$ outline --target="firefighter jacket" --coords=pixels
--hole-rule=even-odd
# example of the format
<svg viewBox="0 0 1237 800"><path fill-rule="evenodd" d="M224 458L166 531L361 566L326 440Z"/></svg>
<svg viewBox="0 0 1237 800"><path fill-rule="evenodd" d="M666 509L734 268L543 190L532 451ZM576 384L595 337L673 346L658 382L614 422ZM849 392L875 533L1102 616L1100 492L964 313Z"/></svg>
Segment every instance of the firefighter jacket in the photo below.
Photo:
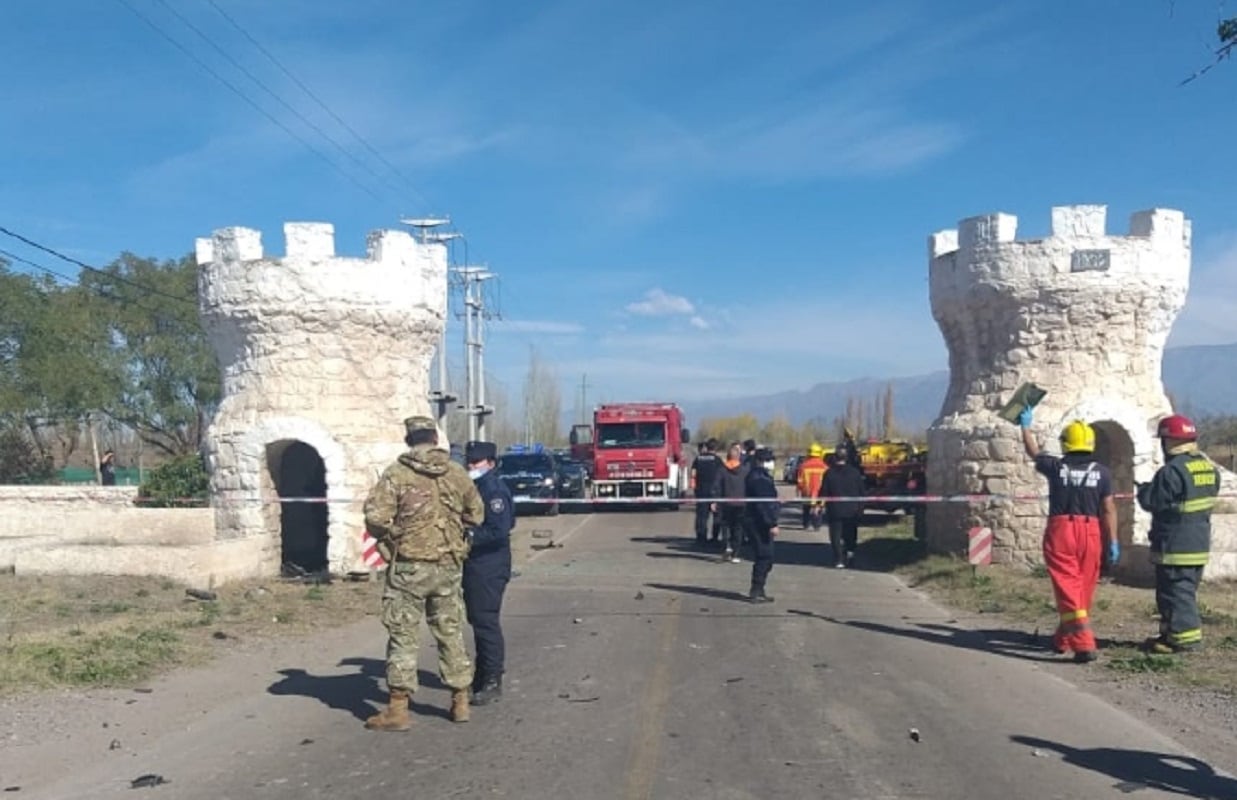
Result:
<svg viewBox="0 0 1237 800"><path fill-rule="evenodd" d="M797 489L800 497L814 498L818 495L820 486L828 467L823 459L819 457L809 457L800 462L797 468Z"/></svg>
<svg viewBox="0 0 1237 800"><path fill-rule="evenodd" d="M1137 498L1139 505L1153 516L1149 534L1152 562L1169 566L1192 567L1205 566L1208 562L1211 534L1211 513L1216 504L1220 486L1219 470L1204 456L1196 451L1173 456L1156 473L1151 481L1138 487Z"/></svg>

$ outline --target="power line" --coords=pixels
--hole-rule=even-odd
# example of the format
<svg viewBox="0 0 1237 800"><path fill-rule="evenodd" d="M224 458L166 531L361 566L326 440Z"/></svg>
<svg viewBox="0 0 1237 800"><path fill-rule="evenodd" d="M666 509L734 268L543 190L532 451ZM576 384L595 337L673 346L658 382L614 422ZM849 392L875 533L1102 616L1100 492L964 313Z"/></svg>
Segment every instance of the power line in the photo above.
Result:
<svg viewBox="0 0 1237 800"><path fill-rule="evenodd" d="M0 233L20 241L29 246L88 271L134 287L150 295L156 295L197 306L197 300L185 296L172 294L140 283L111 272L97 268L30 239L5 227L0 224Z"/></svg>
<svg viewBox="0 0 1237 800"><path fill-rule="evenodd" d="M213 8L239 32L260 52L337 123L348 132L371 154L395 175L405 182L410 190L428 207L428 199L419 191L408 177L375 148L359 133L335 112L300 79L230 15L213 0L205 0Z"/></svg>
<svg viewBox="0 0 1237 800"><path fill-rule="evenodd" d="M214 50L268 95L290 112L312 130L335 147L340 153L398 194L402 191L399 187L389 183L367 164L356 157L315 123L286 101L228 53L215 41L165 0L156 0Z"/></svg>
<svg viewBox="0 0 1237 800"><path fill-rule="evenodd" d="M14 262L20 263L46 274L66 281L69 285L87 290L104 299L114 301L122 301L103 287L83 284L79 280L41 264L25 258L10 251L0 248L0 255L5 257ZM155 315L163 314L163 309L152 308L134 300L126 300L127 304L134 306ZM103 273L112 278L120 277L109 273ZM180 328L180 325L173 321L173 327Z"/></svg>
<svg viewBox="0 0 1237 800"><path fill-rule="evenodd" d="M223 77L186 47L163 30L127 0L117 0L142 20L157 33L192 60L200 67L278 127L298 141L371 197L381 203L387 202L370 188L358 181L354 175L341 168L338 163L279 120L232 83Z"/></svg>

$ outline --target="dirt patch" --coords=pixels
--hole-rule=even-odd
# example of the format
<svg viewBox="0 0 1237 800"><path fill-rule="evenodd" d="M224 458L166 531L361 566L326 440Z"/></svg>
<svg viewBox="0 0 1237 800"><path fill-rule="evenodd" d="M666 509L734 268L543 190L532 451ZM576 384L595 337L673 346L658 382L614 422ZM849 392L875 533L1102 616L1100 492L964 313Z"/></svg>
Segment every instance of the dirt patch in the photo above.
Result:
<svg viewBox="0 0 1237 800"><path fill-rule="evenodd" d="M0 585L0 693L7 694L30 689L78 686L133 687L168 668L201 663L243 641L301 635L323 628L347 624L378 612L381 586L378 580L363 583L335 581L324 585L308 585L275 579L229 584L203 599L188 595L186 585L158 578L90 576L2 576Z"/></svg>

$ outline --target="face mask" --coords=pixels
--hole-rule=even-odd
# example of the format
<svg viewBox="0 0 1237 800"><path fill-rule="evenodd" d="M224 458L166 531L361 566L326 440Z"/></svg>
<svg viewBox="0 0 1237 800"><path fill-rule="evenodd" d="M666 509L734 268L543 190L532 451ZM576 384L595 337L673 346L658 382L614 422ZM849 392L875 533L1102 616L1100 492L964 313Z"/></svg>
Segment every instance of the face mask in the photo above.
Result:
<svg viewBox="0 0 1237 800"><path fill-rule="evenodd" d="M469 468L468 474L471 479L475 480L482 476L488 472L488 468L483 467Z"/></svg>

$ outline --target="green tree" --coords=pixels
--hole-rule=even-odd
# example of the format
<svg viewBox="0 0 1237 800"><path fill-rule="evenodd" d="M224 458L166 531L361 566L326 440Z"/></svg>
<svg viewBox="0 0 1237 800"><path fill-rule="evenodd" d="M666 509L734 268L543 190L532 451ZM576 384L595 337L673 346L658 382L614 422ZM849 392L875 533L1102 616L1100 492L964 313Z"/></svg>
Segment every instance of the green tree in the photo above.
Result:
<svg viewBox="0 0 1237 800"><path fill-rule="evenodd" d="M17 484L38 484L54 482L55 476L54 466L50 459L42 454L31 440L27 432L21 425L10 423L0 423L0 484L6 485Z"/></svg>
<svg viewBox="0 0 1237 800"><path fill-rule="evenodd" d="M44 457L52 456L54 449L61 463L72 453L92 412L109 407L119 396L118 360L108 342L108 323L106 311L97 305L91 292L79 286L62 286L49 279L11 272L0 263L0 413L10 420L21 420Z"/></svg>
<svg viewBox="0 0 1237 800"><path fill-rule="evenodd" d="M173 507L202 506L206 504L209 485L209 477L201 456L197 454L182 454L152 470L138 490L139 504L148 507Z"/></svg>
<svg viewBox="0 0 1237 800"><path fill-rule="evenodd" d="M221 377L218 363L197 313L197 265L192 256L162 262L125 252L102 272L85 272L81 283L98 295L97 301L108 319L107 340L119 362L117 399L104 409L113 419L135 430L144 442L172 457L198 451L206 428L221 396Z"/></svg>

